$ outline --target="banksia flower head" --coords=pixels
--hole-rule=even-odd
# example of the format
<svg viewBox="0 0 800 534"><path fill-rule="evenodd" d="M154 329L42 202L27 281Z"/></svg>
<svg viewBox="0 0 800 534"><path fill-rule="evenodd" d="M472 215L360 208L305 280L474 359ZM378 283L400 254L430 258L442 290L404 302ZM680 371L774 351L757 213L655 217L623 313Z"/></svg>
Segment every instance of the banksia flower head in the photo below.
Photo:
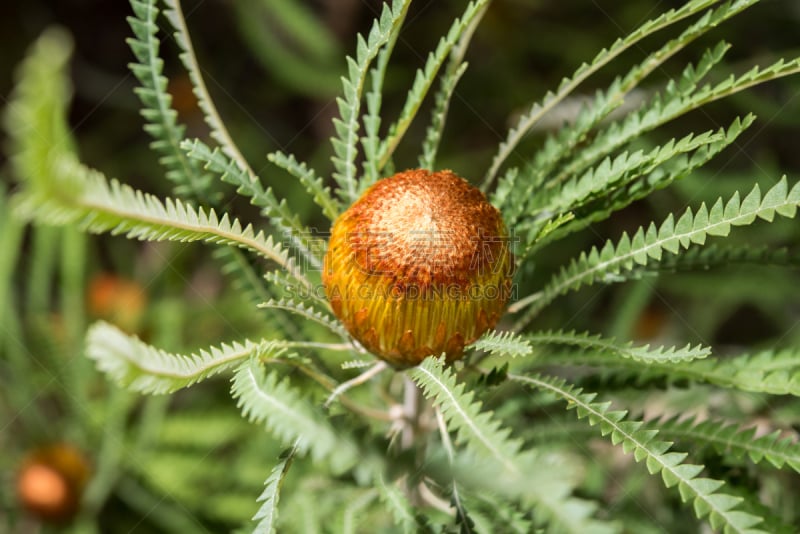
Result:
<svg viewBox="0 0 800 534"><path fill-rule="evenodd" d="M508 234L499 211L490 204L481 192L450 171L409 170L378 181L334 222L323 272L325 290L334 312L351 334L371 352L399 368L417 365L427 356L445 353L449 362L461 358L464 347L498 322L510 295L513 260L508 241Z"/></svg>

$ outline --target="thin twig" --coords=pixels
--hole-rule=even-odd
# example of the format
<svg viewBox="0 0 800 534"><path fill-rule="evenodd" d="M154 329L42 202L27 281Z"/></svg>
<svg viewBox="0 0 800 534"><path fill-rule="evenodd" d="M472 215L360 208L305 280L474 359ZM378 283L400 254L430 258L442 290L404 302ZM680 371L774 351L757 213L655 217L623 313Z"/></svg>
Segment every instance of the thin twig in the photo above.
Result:
<svg viewBox="0 0 800 534"><path fill-rule="evenodd" d="M408 377L404 375L404 392L403 409L405 421L402 430L400 442L402 449L408 449L413 446L420 413L419 390L414 382Z"/></svg>
<svg viewBox="0 0 800 534"><path fill-rule="evenodd" d="M369 380L387 368L388 368L387 362L380 361L363 373L353 378L338 385L332 392L324 404L324 408L328 408L333 401L343 393L354 387L363 383Z"/></svg>

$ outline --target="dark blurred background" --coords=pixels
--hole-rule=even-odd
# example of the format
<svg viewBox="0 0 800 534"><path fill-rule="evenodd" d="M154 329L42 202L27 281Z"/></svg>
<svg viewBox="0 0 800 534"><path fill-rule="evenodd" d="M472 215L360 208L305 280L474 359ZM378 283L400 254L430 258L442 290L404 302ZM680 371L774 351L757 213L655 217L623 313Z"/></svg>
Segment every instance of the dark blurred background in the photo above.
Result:
<svg viewBox="0 0 800 534"><path fill-rule="evenodd" d="M255 169L265 169L265 154L279 147L315 164L320 172L328 175L329 139L345 54L354 52L355 33L367 30L381 3L376 0L188 0L182 4L209 89L234 136ZM639 23L683 2L661 0L609 1L495 0L489 10L467 57L471 65L455 96L440 163L477 181L514 116L607 45L635 28ZM113 176L144 183L155 191L167 187L149 150L133 89L136 83L126 64L133 58L124 40L132 34L124 18L131 12L127 2L91 0L34 0L23 2L4 2L0 8L0 93L6 98L11 87L13 70L26 48L44 28L54 23L66 27L76 39L76 52L73 64L75 96L72 118L84 159ZM755 62L765 63L779 55L794 56L799 51L800 3L793 0L767 0L722 26L703 42L691 47L648 81L656 84L702 53L703 46L724 38L735 45L728 58L732 69L743 70ZM796 119L800 105L794 92L799 83L773 84L696 114L693 121L728 124L733 114L753 109L768 128L756 127L757 138L747 141L753 158L766 151L785 169L798 168ZM466 2L447 0L419 0L414 2L390 72L384 126L392 119L413 79L414 73ZM190 126L189 135L203 136L205 131L170 35L160 34L175 106ZM649 51L647 40L589 82L586 91L602 87ZM397 157L397 167L413 166L427 118L423 112ZM263 177L275 176L280 190L283 175L270 170ZM686 131L686 121L676 132ZM557 126L557 120L543 126Z"/></svg>

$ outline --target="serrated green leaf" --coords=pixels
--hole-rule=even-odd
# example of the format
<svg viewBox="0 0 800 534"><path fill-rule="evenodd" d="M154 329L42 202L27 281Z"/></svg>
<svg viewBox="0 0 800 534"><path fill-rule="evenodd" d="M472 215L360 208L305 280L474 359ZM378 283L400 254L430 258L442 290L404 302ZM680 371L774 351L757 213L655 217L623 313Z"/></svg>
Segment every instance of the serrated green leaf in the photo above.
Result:
<svg viewBox="0 0 800 534"><path fill-rule="evenodd" d="M219 143L226 155L236 162L237 166L251 175L254 174L249 165L230 135L212 100L208 91L197 60L179 0L164 0L167 7L165 15L175 30L173 36L181 51L180 58L188 72L192 87L205 121L211 130L211 137Z"/></svg>
<svg viewBox="0 0 800 534"><path fill-rule="evenodd" d="M299 454L309 453L317 461L324 459L330 462L335 471L342 471L353 466L359 458L356 446L349 437L336 431L327 418L309 402L308 397L289 384L288 380L281 380L277 372L268 373L255 357L239 367L233 376L232 393L243 413L250 421L264 423L275 436L290 445L293 443Z"/></svg>
<svg viewBox="0 0 800 534"><path fill-rule="evenodd" d="M571 77L563 80L556 92L548 92L541 102L534 103L528 112L521 116L516 126L510 130L505 140L501 143L484 180L482 189L488 189L503 164L523 138L540 119L560 103L588 78L604 66L640 41L673 24L693 15L714 4L715 0L693 0L677 10L670 10L656 18L647 21L636 30L624 38L617 39L612 46L599 52L591 62L582 64ZM659 54L654 54L628 75L626 84L619 83L614 91L610 91L606 103L595 106L595 110L600 110L594 123L616 107L615 101L635 86L651 69L656 67L685 43L679 39L665 47ZM585 119L586 123L593 122ZM581 138L579 133L576 138Z"/></svg>
<svg viewBox="0 0 800 534"><path fill-rule="evenodd" d="M719 453L739 458L746 458L755 463L767 462L780 469L787 465L796 472L800 472L800 445L790 436L782 437L782 432L778 430L755 437L755 427L744 428L732 422L709 420L699 421L695 418L680 420L676 417L667 421L659 422L659 430L661 434L677 441L691 442L695 447L700 444L714 447Z"/></svg>
<svg viewBox="0 0 800 534"><path fill-rule="evenodd" d="M177 112L171 107L172 97L167 91L168 80L163 74L163 61L159 54L160 42L157 36L159 29L156 21L159 11L156 5L156 0L131 0L131 5L136 16L127 18L136 37L127 41L138 62L130 65L131 70L142 85L135 91L144 106L141 112L146 121L145 129L154 139L150 146L162 156L160 160L167 170L166 177L175 183L175 193L179 195L186 192L197 198L203 199L207 197L210 184L210 179L195 162L189 160L180 148L180 143L184 136L185 127L177 122Z"/></svg>
<svg viewBox="0 0 800 534"><path fill-rule="evenodd" d="M87 355L96 362L98 369L110 376L113 380L131 390L143 393L160 394L172 392L219 373L253 354L279 356L285 349L285 342L273 341L264 341L256 343L251 341L235 342L205 349L190 355L173 354L148 345L137 338L126 334L113 325L103 322L97 322L91 327L87 335Z"/></svg>
<svg viewBox="0 0 800 534"><path fill-rule="evenodd" d="M687 344L684 348L672 347L660 347L651 349L649 345L635 346L632 342L620 343L612 339L606 339L599 335L593 335L589 333L578 333L574 331L566 332L561 330L540 332L526 335L521 338L533 345L550 344L569 345L580 347L587 350L596 351L600 355L616 356L647 364L655 362L679 362L705 358L711 354L711 348L700 345L693 347Z"/></svg>
<svg viewBox="0 0 800 534"><path fill-rule="evenodd" d="M571 405L583 407L583 412L578 412L580 418L588 417L591 425L599 424L611 429L615 440L621 443L627 443L629 450L634 449L641 452L640 458L644 458L649 472L653 474L661 473L664 482L667 487L677 486L681 495L684 500L692 500L698 518L708 517L713 528L733 532L764 533L753 527L763 522L762 518L737 509L742 499L722 492L725 484L721 481L698 477L703 467L685 463L686 453L668 452L669 444L656 440L654 432L641 429L640 425L629 425L630 421L623 421L611 412L607 404L595 403L589 395L560 379L536 375L532 376L510 375L511 379L537 389L554 394Z"/></svg>
<svg viewBox="0 0 800 534"><path fill-rule="evenodd" d="M732 226L741 226L751 224L760 213L775 211L775 206L798 205L799 201L793 197L800 195L800 183L795 184L781 203L775 199L774 189L787 191L786 177L784 177L770 191L770 205L764 205L757 185L748 196L747 205L740 203L738 192L729 199L723 212L720 208L722 200L716 202L707 217L703 214L701 221L708 221L703 225L697 224L687 215L683 215L682 231L676 228L672 214L667 217L655 233L649 227L646 235L643 227L637 231L631 243L637 243L638 247L622 252L608 240L601 254L594 246L587 255L583 254L561 270L542 290L527 297L510 306L509 311L516 312L528 306L532 307L517 324L517 330L558 296L585 286L630 272L632 268L631 258L641 262L645 256L659 261L664 250L675 254L695 243L703 242L701 236L718 235ZM698 211L706 211L702 205ZM628 238L622 238L626 244Z"/></svg>
<svg viewBox="0 0 800 534"><path fill-rule="evenodd" d="M272 534L276 532L276 528L278 516L278 507L280 496L280 490L291 466L295 453L295 448L291 448L282 454L281 458L273 468L269 476L265 482L265 487L262 493L257 499L262 505L252 519L258 522L253 530L253 534Z"/></svg>
<svg viewBox="0 0 800 534"><path fill-rule="evenodd" d="M341 117L333 120L337 136L331 139L335 154L332 159L335 169L333 177L339 186L339 196L348 205L356 200L357 186L355 160L356 160L361 103L363 88L372 62L394 33L394 29L403 19L410 0L394 0L391 7L385 4L379 18L373 22L367 41L360 34L357 40L356 59L348 57L348 77L343 79L343 96L336 99Z"/></svg>
<svg viewBox="0 0 800 534"><path fill-rule="evenodd" d="M471 345L471 348L487 352L493 355L498 355L515 357L528 356L532 351L529 340L521 337L511 332L491 331L485 334Z"/></svg>

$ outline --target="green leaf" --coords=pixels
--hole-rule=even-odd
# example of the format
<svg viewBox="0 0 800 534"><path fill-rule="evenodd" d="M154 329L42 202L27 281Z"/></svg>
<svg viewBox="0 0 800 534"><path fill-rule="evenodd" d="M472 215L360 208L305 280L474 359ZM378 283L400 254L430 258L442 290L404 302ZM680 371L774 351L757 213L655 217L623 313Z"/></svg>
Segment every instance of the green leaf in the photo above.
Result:
<svg viewBox="0 0 800 534"><path fill-rule="evenodd" d="M487 352L493 355L516 357L528 356L532 351L531 345L528 339L511 332L491 331L484 335L471 345L471 348Z"/></svg>
<svg viewBox="0 0 800 534"><path fill-rule="evenodd" d="M594 128L624 101L625 96L653 71L695 38L719 22L718 18L705 16L682 33L679 37L668 42L657 51L652 53L624 76L615 80L606 91L598 94L591 106L584 108L573 123L562 128L555 134L548 137L543 148L537 152L531 166L528 190L532 192L550 189L572 176L561 176L561 181L547 182L548 187L542 187L548 178L552 178L559 162L574 153L579 143L585 141L590 131ZM677 81L672 80L666 85L664 99L684 98L691 94L712 68L721 61L729 47L726 43L720 43L714 48L706 51L696 66L688 64ZM523 199L532 201L532 206L540 205L536 196L523 196ZM725 16L731 16L736 13L724 10Z"/></svg>
<svg viewBox="0 0 800 534"><path fill-rule="evenodd" d="M276 528L278 516L278 507L281 488L293 461L296 449L293 448L283 452L277 464L273 468L269 476L265 482L265 487L262 493L256 501L262 503L261 507L253 517L253 521L259 521L253 530L253 534L272 534L276 532Z"/></svg>
<svg viewBox="0 0 800 534"><path fill-rule="evenodd" d="M469 519L473 522L473 530L476 534L491 534L495 532L506 532L516 534L527 534L531 532L537 532L529 515L519 510L515 504L501 497L487 492L477 495L472 495L464 498L470 511Z"/></svg>
<svg viewBox="0 0 800 534"><path fill-rule="evenodd" d="M130 65L131 70L142 85L135 91L144 106L141 113L146 120L145 130L155 139L150 146L162 156L160 161L167 170L166 177L176 184L175 194L179 195L187 193L197 198L205 198L210 185L210 178L193 162L188 159L179 146L185 134L185 126L177 123L177 112L171 107L172 97L167 90L168 80L163 74L164 63L159 54L160 42L157 36L159 29L156 21L158 14L155 0L130 0L135 16L127 18L135 36L127 41L138 62Z"/></svg>
<svg viewBox="0 0 800 534"><path fill-rule="evenodd" d="M279 151L268 155L268 160L277 166L285 170L300 181L300 182L313 197L314 202L322 208L323 213L329 220L334 221L339 215L341 211L341 207L338 201L332 197L329 188L323 185L323 179L317 176L313 170L307 167L305 163L299 163L293 155L287 155Z"/></svg>
<svg viewBox="0 0 800 534"><path fill-rule="evenodd" d="M429 126L426 131L426 136L422 146L422 152L419 158L419 168L434 170L437 153L444 129L450 101L457 85L467 68L467 63L460 63L457 69L445 73L441 80L440 87L436 94L434 107L431 113L431 118Z"/></svg>
<svg viewBox="0 0 800 534"><path fill-rule="evenodd" d="M396 26L401 25L410 0L394 0L391 8L385 3L379 19L374 21L366 41L360 34L357 41L356 58L347 57L348 76L342 78L343 88L343 96L336 99L341 117L334 119L335 137L331 139L335 155L332 159L335 169L333 176L339 187L339 196L348 205L356 200L356 161L361 102L363 90L370 64L396 31Z"/></svg>
<svg viewBox="0 0 800 534"><path fill-rule="evenodd" d="M204 81L193 47L179 0L164 0L167 7L165 15L175 30L173 36L181 51L180 58L188 72L194 94L197 98L199 106L203 113L204 118L211 131L211 137L219 143L226 155L235 161L237 166L251 175L254 174L244 157L230 135L211 98Z"/></svg>
<svg viewBox="0 0 800 534"><path fill-rule="evenodd" d="M45 185L45 189L25 188L16 198L16 208L19 214L42 223L61 225L74 223L91 232L98 233L109 232L115 235L123 234L130 238L152 241L177 241L186 242L201 241L235 246L250 250L280 265L305 286L310 285L282 245L260 231L256 233L251 224L243 228L237 219L230 220L227 214L220 219L214 210L195 209L180 200L168 199L164 201L113 180L109 182L101 173L83 166L69 154L53 162L55 178ZM71 192L61 191L72 186Z"/></svg>
<svg viewBox="0 0 800 534"><path fill-rule="evenodd" d="M380 143L380 127L382 119L381 114L384 81L386 76L387 68L411 3L409 0L403 4L402 11L387 40L386 44L382 47L377 56L377 64L370 72L371 86L366 98L367 111L362 118L366 134L362 140L362 144L364 151L364 175L359 183L361 192L379 179L378 154Z"/></svg>
<svg viewBox="0 0 800 534"><path fill-rule="evenodd" d="M701 148L718 143L726 138L724 128L717 131L708 131L698 135L690 134L677 141L673 139L661 146L657 147L646 153L640 150L632 153L624 152L612 159L607 157L597 166L587 170L584 174L567 181L557 189L543 191L536 203L539 208L533 208L528 216L534 219L540 218L542 212L563 213L576 210L594 198L606 195L611 191L630 183L638 177L651 173L657 168L677 156L694 152ZM732 128L738 125L738 120Z"/></svg>
<svg viewBox="0 0 800 534"><path fill-rule="evenodd" d="M244 196L249 197L252 204L263 209L263 214L272 219L273 223L284 228L295 236L303 236L308 235L309 231L299 220L297 214L288 208L285 200L278 201L273 192L271 187L264 188L257 176L251 174L245 169L240 167L235 161L224 154L220 148L212 149L204 143L198 139L182 141L181 147L191 159L203 164L204 168L220 175L221 180L237 187L236 192Z"/></svg>
<svg viewBox="0 0 800 534"><path fill-rule="evenodd" d="M468 455L468 460L456 460L456 471L466 468L475 473L477 464L491 471L497 480L502 480L502 490L510 494L522 493L526 501L530 501L547 521L556 523L558 527L568 532L614 532L614 526L591 518L596 508L596 503L575 498L570 495L572 485L566 478L567 469L555 470L548 459L520 451L521 441L510 437L510 428L504 426L488 412L481 411L481 403L474 400L474 392L466 392L464 383L457 383L453 370L444 367L441 360L427 358L417 367L409 371L410 376L441 411L449 429L456 433L455 445L463 445ZM549 471L547 477L539 477L537 473Z"/></svg>
<svg viewBox="0 0 800 534"><path fill-rule="evenodd" d="M628 453L632 453L637 462L644 461L650 474L660 474L666 487L677 487L683 501L691 500L698 518L707 517L712 529L728 532L756 534L764 532L756 528L764 519L740 510L741 497L734 497L722 491L725 485L722 481L698 477L704 466L683 463L687 454L670 451L671 443L655 439L658 431L644 427L642 422L625 420L626 412L611 411L609 403L594 402L595 394L588 394L560 379L535 375L530 377L510 375L511 379L542 391L549 392L566 401L569 409L575 409L579 419L587 419L591 426L600 425L601 435L610 437L614 444L619 445Z"/></svg>
<svg viewBox="0 0 800 534"><path fill-rule="evenodd" d="M704 85L689 95L669 94L664 99L657 96L651 101L645 103L639 111L630 114L623 120L615 123L599 133L587 147L580 151L577 155L552 181L559 182L566 176L574 175L621 147L650 131L691 111L759 84L794 74L800 73L800 58L788 62L782 59L764 68L756 67L738 77L731 76L715 85Z"/></svg>
<svg viewBox="0 0 800 534"><path fill-rule="evenodd" d="M800 183L796 184L789 191L787 181L784 177L762 198L758 184L747 196L744 203L740 201L738 193L725 202L720 198L708 209L704 202L695 213L689 209L679 218L677 225L672 214L657 228L652 222L647 229L641 228L630 238L625 232L616 245L608 240L600 251L595 247L566 266L540 291L522 299L510 307L509 311L516 312L530 305L530 309L517 326L521 326L560 295L597 282L619 281L619 275L661 260L664 253L677 254L693 245L703 245L708 236L727 236L732 226L750 225L757 217L771 222L776 213L786 217L793 217L800 202Z"/></svg>
<svg viewBox="0 0 800 534"><path fill-rule="evenodd" d="M483 182L482 190L487 190L505 161L514 151L523 138L538 121L561 102L589 77L611 61L640 41L673 24L693 15L717 2L713 0L695 0L687 3L678 10L672 9L653 19L647 21L626 37L618 39L610 48L601 50L591 62L582 64L570 78L565 78L555 93L549 91L542 101L533 104L529 111L521 116L516 126L510 130L505 140L501 143Z"/></svg>
<svg viewBox="0 0 800 534"><path fill-rule="evenodd" d="M651 349L649 345L635 346L632 342L624 343L619 343L612 339L606 339L599 335L593 335L587 332L583 333L578 333L574 331L567 332L559 330L542 332L527 335L522 338L534 346L544 344L571 345L580 347L590 351L597 351L604 354L609 353L624 358L647 364L657 362L682 362L705 358L711 354L711 348L700 345L693 347L687 344L684 348L670 347L672 348L662 347Z"/></svg>
<svg viewBox="0 0 800 534"><path fill-rule="evenodd" d="M237 187L236 192L241 195L249 197L252 204L262 208L262 215L269 218L272 224L282 229L298 249L314 268L321 268L321 258L308 241L311 234L310 230L300 222L297 214L287 204L285 198L279 201L275 196L271 187L264 188L258 177L238 165L235 160L228 157L218 148L213 150L198 139L191 141L186 140L181 145L189 157L203 164L205 169L220 175L222 181L229 183Z"/></svg>
<svg viewBox="0 0 800 534"><path fill-rule="evenodd" d="M96 362L98 369L110 376L117 383L133 391L155 394L169 393L190 385L226 370L238 362L255 354L277 357L285 350L285 342L273 341L263 341L259 343L248 341L224 344L219 347L213 347L188 355L173 354L151 346L132 336L126 334L118 328L105 322L97 322L87 332L87 355Z"/></svg>
<svg viewBox="0 0 800 534"><path fill-rule="evenodd" d="M475 20L480 18L484 12L489 0L474 0L468 4L462 17L454 21L446 35L440 39L436 49L429 54L424 69L418 70L414 81L399 117L389 128L388 134L381 144L377 157L379 171L386 165L414 119L437 74L447 57L462 37L471 33L467 31Z"/></svg>
<svg viewBox="0 0 800 534"><path fill-rule="evenodd" d="M235 28L237 37L247 45L246 53L262 64L273 85L287 93L299 93L303 96L322 101L328 101L341 88L340 77L342 53L341 45L327 19L314 4L292 0L238 0L229 7L234 12L237 24Z"/></svg>
<svg viewBox="0 0 800 534"><path fill-rule="evenodd" d="M261 267L253 264L240 249L232 247L221 247L214 251L214 257L219 261L221 272L229 278L234 289L247 297L254 307L261 303L274 297L273 289L267 286L264 279L260 274ZM287 339L299 339L301 334L296 325L289 319L284 311L274 310L265 315L284 333ZM290 279L293 284L297 283L294 279ZM288 275L283 275L288 282Z"/></svg>
<svg viewBox="0 0 800 534"><path fill-rule="evenodd" d="M74 149L74 141L65 118L65 111L72 92L65 70L73 49L72 39L64 30L52 28L44 32L30 49L17 74L18 83L6 108L5 125L11 144L9 152L17 181L31 181L35 187L45 187L52 176L53 154L68 153Z"/></svg>
<svg viewBox="0 0 800 534"><path fill-rule="evenodd" d="M325 459L329 461L333 469L340 472L352 467L360 458L357 449L349 437L338 432L321 412L309 402L308 397L290 385L288 379L281 380L278 373L273 371L268 374L256 357L240 366L233 376L232 393L244 415L252 422L264 423L272 434L285 443L294 443L299 455L309 453L315 461Z"/></svg>
<svg viewBox="0 0 800 534"><path fill-rule="evenodd" d="M432 399L435 405L439 406L452 431L457 432L456 444L463 444L479 455L493 459L505 471L511 474L519 474L519 468L514 461L522 444L518 441L509 439L510 429L501 427L500 422L491 418L491 414L480 411L481 403L473 401L474 392L464 392L464 384L457 384L453 372L443 367L441 361L428 357L422 364L409 372L411 376L421 387L427 397Z"/></svg>
<svg viewBox="0 0 800 534"><path fill-rule="evenodd" d="M381 500L386 506L391 513L394 520L395 525L399 526L402 532L409 534L417 532L419 526L416 520L415 514L411 504L401 490L395 484L388 484L381 481L378 485Z"/></svg>
<svg viewBox="0 0 800 534"><path fill-rule="evenodd" d="M283 247L250 226L243 228L237 219L232 221L226 215L219 219L213 210L195 209L180 200L161 200L113 180L109 181L99 172L80 165L72 148L74 144L65 118L69 92L64 71L70 50L68 39L61 33L46 33L37 44L33 53L23 65L23 73L7 121L14 152L13 161L17 176L23 186L14 201L19 214L43 223L61 225L74 223L91 232L109 232L143 240L201 241L232 245L253 251L277 263L304 285L310 285Z"/></svg>
<svg viewBox="0 0 800 534"><path fill-rule="evenodd" d="M720 359L714 358L674 364L666 362L653 362L645 368L629 360L621 359L609 359L596 352L578 351L570 353L541 355L536 361L537 365L557 364L564 365L589 365L601 367L606 371L613 370L618 374L620 370L633 369L637 381L646 381L655 377L666 377L671 380L690 380L750 392L800 396L800 352L796 348L777 351L771 350L729 358Z"/></svg>
<svg viewBox="0 0 800 534"><path fill-rule="evenodd" d="M694 448L701 444L713 446L720 454L728 454L738 458L746 457L756 464L765 461L780 469L787 465L796 472L800 472L800 445L790 437L781 437L783 433L779 429L755 438L757 429L755 426L744 428L734 423L723 421L706 420L702 421L692 418L680 420L676 417L670 420L658 422L658 427L661 433L669 438L691 443Z"/></svg>
<svg viewBox="0 0 800 534"><path fill-rule="evenodd" d="M326 312L320 311L311 306L290 298L284 298L276 300L272 299L263 303L259 304L259 308L278 309L285 310L294 313L324 326L334 333L345 339L349 339L349 335L338 320Z"/></svg>
<svg viewBox="0 0 800 534"><path fill-rule="evenodd" d="M654 272L673 272L707 270L745 264L761 266L771 265L800 266L800 254L792 253L785 247L777 248L765 245L760 246L713 244L702 248L691 249L680 255L666 257L656 265L643 267L639 273L633 272L644 276Z"/></svg>
<svg viewBox="0 0 800 534"><path fill-rule="evenodd" d="M614 83L606 93L599 96L593 107L586 116L579 118L574 132L565 131L566 143L558 147L545 150L541 157L537 154L535 166L536 171L534 182L539 186L547 179L547 187L552 187L572 175L554 172L556 164L566 154L573 154L576 144L585 138L586 134L621 103L627 93L638 85L643 79L690 43L723 22L755 4L758 0L727 1L717 8L709 10L687 28L677 37L667 42L658 50L652 53L635 67L622 79ZM723 43L706 52L696 68L690 64L683 72L677 82L671 80L667 85L663 94L656 97L665 102L674 102L676 106L695 92L699 83L715 64L721 60L728 47ZM665 108L674 106L665 103Z"/></svg>
<svg viewBox="0 0 800 534"><path fill-rule="evenodd" d="M555 197L555 214L545 219L546 210L539 212L539 216L524 217L517 228L528 229L529 242L535 239L535 243L525 254L530 254L550 243L605 218L653 192L689 175L736 141L742 132L753 124L755 117L749 114L743 119L736 118L727 130L721 129L715 134L708 132L697 137L688 136L677 143L671 142L650 152L639 161L632 161L626 153L616 158L610 167L605 160L579 178L572 179L549 195L542 195L546 200ZM548 233L547 226L554 224L567 215L571 217ZM535 212L540 202L536 201L525 209Z"/></svg>

